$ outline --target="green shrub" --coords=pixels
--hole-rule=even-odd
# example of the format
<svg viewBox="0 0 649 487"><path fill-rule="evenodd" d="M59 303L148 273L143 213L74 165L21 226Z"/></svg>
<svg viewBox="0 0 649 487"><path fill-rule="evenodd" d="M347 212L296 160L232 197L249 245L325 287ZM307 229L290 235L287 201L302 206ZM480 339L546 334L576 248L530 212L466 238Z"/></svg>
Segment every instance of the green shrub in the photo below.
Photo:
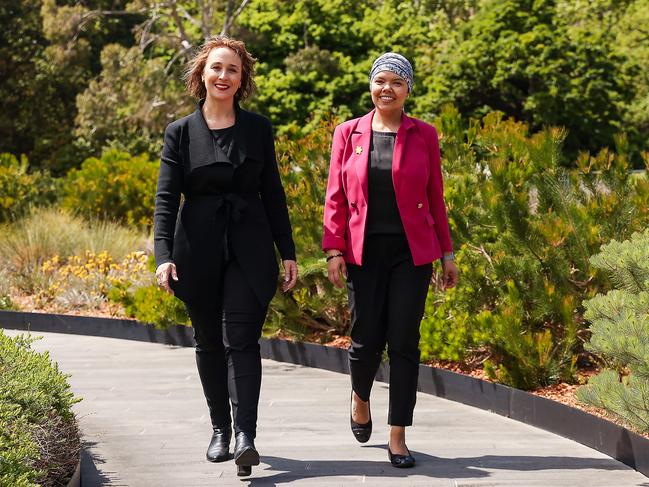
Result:
<svg viewBox="0 0 649 487"><path fill-rule="evenodd" d="M326 265L322 256L307 258L300 262L300 277L294 289L288 293L278 292L271 302L264 329L265 334L291 335L298 339L302 339L310 333L318 332L323 340L327 340L332 334L339 335L346 333L349 323L349 315L346 304L345 291L330 286L327 276Z"/></svg>
<svg viewBox="0 0 649 487"><path fill-rule="evenodd" d="M56 199L57 183L47 172L33 171L28 173L28 159L23 155L19 161L14 155L6 153L0 153L0 223L15 219L25 214L30 207L51 204Z"/></svg>
<svg viewBox="0 0 649 487"><path fill-rule="evenodd" d="M286 334L301 338L312 332L345 333L349 323L344 291L331 288L326 275L326 267L321 248L323 209L329 165L329 149L334 122L321 122L310 134L297 141L284 137L280 138L277 145L279 167L285 189L300 267L300 278L295 288L289 293L277 293L270 306L265 329L266 334Z"/></svg>
<svg viewBox="0 0 649 487"><path fill-rule="evenodd" d="M134 318L141 322L153 324L157 327L163 329L177 324L189 326L190 322L184 304L179 300L154 285L144 286L133 289L127 284L115 286L109 290L108 297L111 301L123 304L127 316Z"/></svg>
<svg viewBox="0 0 649 487"><path fill-rule="evenodd" d="M150 161L147 155L132 156L127 153L111 150L103 153L100 159L90 158L83 162L80 169L73 169L68 173L63 186L63 206L90 218L99 218L119 221L124 224L151 228L153 215L158 164Z"/></svg>
<svg viewBox="0 0 649 487"><path fill-rule="evenodd" d="M601 252L591 258L592 265L608 273L618 289L594 297L585 302L585 317L591 324L592 335L586 349L601 357L605 368L600 374L590 379L588 384L577 391L578 399L588 404L604 408L634 427L645 433L649 432L649 231L633 234L630 240L622 242L613 241L601 247Z"/></svg>
<svg viewBox="0 0 649 487"><path fill-rule="evenodd" d="M582 300L609 286L607 278L593 271L588 256L614 235L628 235L649 223L649 184L645 178L630 177L626 138L617 136L617 153L605 150L595 155L581 154L572 170L561 166L564 131L550 128L531 135L526 125L505 119L495 112L480 120L464 121L456 109L447 106L435 124L440 131L445 179L445 194L461 277L458 288L445 292L435 288L429 295L421 328L422 359L483 360L486 372L495 380L527 390L574 377L577 362L583 351L579 337L584 333ZM333 124L324 123L300 142L278 141L280 168L287 195L302 273L301 282L291 294L276 296L271 305L266 331L292 334L300 338L314 331L338 333L347 330L349 317L345 311L345 292L334 291L326 279L320 246L323 205Z"/></svg>
<svg viewBox="0 0 649 487"><path fill-rule="evenodd" d="M40 269L43 263L55 256L64 259L90 251L98 254L104 250L115 260L119 261L135 250L143 250L146 246L146 235L113 223L93 220L88 221L57 208L43 208L34 210L31 214L20 220L0 227L0 259L3 263L7 278L11 285L24 292L34 293L48 285Z"/></svg>
<svg viewBox="0 0 649 487"><path fill-rule="evenodd" d="M33 339L20 336L10 339L0 329L0 485L14 486L63 485L73 472L78 458L80 443L76 421L71 409L76 401L65 376L59 371L57 365L50 361L48 354L34 352L30 346Z"/></svg>

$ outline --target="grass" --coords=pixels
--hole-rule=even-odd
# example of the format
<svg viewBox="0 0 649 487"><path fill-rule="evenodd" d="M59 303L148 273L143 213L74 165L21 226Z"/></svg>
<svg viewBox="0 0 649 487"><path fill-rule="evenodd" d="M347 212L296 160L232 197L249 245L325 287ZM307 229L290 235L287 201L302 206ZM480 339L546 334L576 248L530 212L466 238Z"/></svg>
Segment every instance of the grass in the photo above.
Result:
<svg viewBox="0 0 649 487"><path fill-rule="evenodd" d="M63 259L75 255L83 255L86 250L96 253L105 251L116 260L120 260L135 250L146 250L148 237L144 234L112 222L100 221L87 221L61 209L51 207L35 209L23 219L0 226L0 259L11 278L11 285L24 292L31 293L40 287L43 278L40 268L43 262L57 255Z"/></svg>

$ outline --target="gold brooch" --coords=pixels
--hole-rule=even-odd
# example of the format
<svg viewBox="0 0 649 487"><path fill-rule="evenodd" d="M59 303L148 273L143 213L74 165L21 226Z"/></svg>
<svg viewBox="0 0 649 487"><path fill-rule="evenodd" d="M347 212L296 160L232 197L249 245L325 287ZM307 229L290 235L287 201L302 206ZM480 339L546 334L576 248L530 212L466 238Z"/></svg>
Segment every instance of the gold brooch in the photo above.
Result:
<svg viewBox="0 0 649 487"><path fill-rule="evenodd" d="M356 146L355 150L356 154L361 154L363 150L364 149L360 146Z"/></svg>

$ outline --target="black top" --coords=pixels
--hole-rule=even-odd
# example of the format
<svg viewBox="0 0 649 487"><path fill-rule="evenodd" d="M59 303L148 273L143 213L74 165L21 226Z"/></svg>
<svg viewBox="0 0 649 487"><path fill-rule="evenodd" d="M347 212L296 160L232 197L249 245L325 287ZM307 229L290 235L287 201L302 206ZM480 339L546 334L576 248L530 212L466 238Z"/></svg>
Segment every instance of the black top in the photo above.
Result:
<svg viewBox="0 0 649 487"><path fill-rule="evenodd" d="M240 163L233 135L234 133L234 126L218 129L210 129L217 147L215 148L218 152L219 148L225 154L228 161L236 168Z"/></svg>
<svg viewBox="0 0 649 487"><path fill-rule="evenodd" d="M392 171L393 156L396 133L390 132L380 132L372 131L368 173L368 210L365 234L369 235L374 234L405 234L398 208L393 184Z"/></svg>

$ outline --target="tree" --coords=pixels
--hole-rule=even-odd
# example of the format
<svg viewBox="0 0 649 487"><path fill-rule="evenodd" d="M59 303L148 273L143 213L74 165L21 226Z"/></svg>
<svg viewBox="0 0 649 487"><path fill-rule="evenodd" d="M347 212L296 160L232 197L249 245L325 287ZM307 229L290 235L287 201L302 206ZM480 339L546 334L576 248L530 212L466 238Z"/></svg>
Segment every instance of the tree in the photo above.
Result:
<svg viewBox="0 0 649 487"><path fill-rule="evenodd" d="M74 30L85 8L70 2L58 6L53 0L10 0L0 5L0 18L5 28L0 35L0 70L3 74L0 83L0 95L3 101L3 109L0 115L0 151L29 154L33 165L52 169L57 174L80 162L81 158L74 143L74 120L76 113L76 97L98 70L98 57L101 44L108 42L124 42L130 27L128 22L115 23L96 21L90 24L82 36ZM89 0L89 6L101 5L113 0Z"/></svg>
<svg viewBox="0 0 649 487"><path fill-rule="evenodd" d="M521 121L526 121L534 131L546 126L561 126L567 128L566 149L571 156L581 149L596 151L603 147L613 145L613 135L622 128L623 107L630 99L632 93L628 74L623 67L623 58L616 53L610 40L589 30L570 30L568 21L557 14L557 1L511 0L492 0L485 3L475 16L461 26L439 53L431 71L424 84L428 91L416 104L418 114L436 113L444 103L455 103L463 114L479 117L492 110L498 110Z"/></svg>

